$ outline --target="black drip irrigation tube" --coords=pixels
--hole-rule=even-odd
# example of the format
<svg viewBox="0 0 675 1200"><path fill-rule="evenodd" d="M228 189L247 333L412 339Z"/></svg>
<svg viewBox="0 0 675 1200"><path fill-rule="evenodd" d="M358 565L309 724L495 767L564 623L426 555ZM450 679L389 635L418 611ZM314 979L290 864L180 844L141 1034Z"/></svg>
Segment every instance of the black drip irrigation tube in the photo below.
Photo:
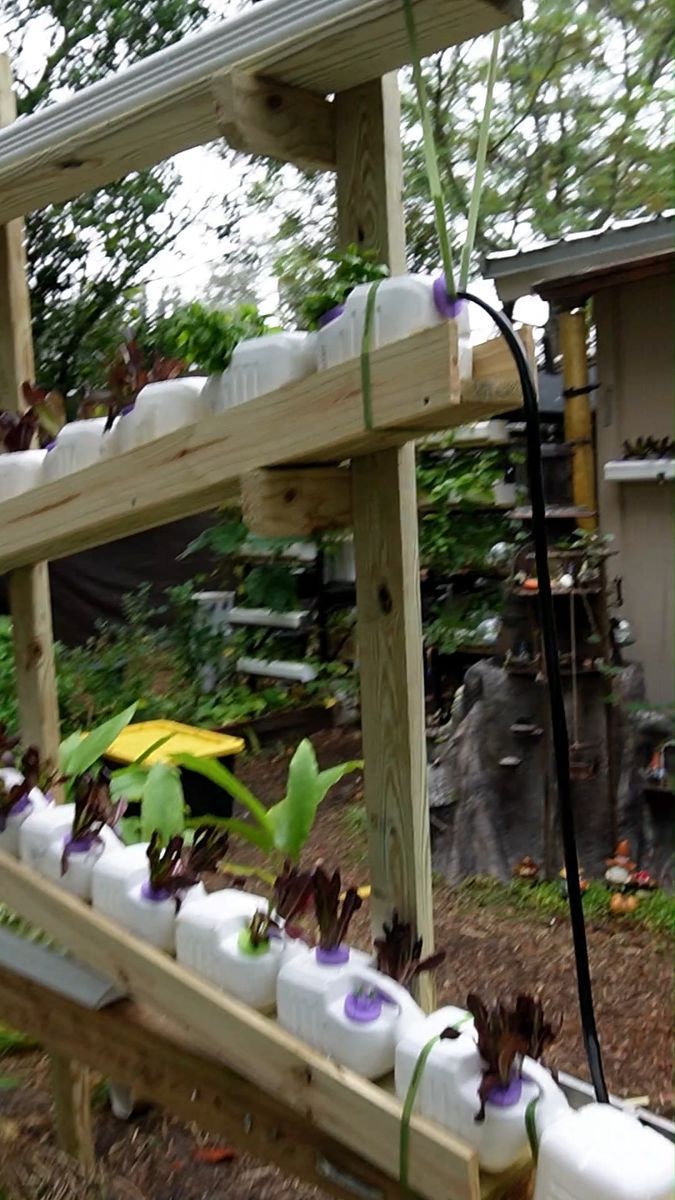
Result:
<svg viewBox="0 0 675 1200"><path fill-rule="evenodd" d="M541 624L547 673L556 775L570 917L575 957L579 1005L585 1048L596 1098L599 1103L609 1103L595 1018L582 895L579 877L577 849L569 770L569 744L550 579L543 481L539 413L536 390L527 358L521 342L507 317L481 298L469 292L459 291L453 299L463 300L480 307L490 316L504 338L516 364L522 390L526 422L527 465L532 511L532 524L538 582Z"/></svg>

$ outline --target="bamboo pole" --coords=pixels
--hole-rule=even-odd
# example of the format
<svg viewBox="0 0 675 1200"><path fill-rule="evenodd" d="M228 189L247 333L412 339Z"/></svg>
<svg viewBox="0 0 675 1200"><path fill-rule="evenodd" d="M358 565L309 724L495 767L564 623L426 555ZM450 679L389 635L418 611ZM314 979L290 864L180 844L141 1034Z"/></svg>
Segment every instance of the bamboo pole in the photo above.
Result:
<svg viewBox="0 0 675 1200"><path fill-rule="evenodd" d="M592 420L588 389L589 381L586 347L586 333L584 310L578 309L572 312L564 312L559 315L560 336L563 364L563 375L565 399L565 438L572 446L572 497L574 505L595 511L597 507ZM579 527L592 530L597 527L597 516L579 519Z"/></svg>

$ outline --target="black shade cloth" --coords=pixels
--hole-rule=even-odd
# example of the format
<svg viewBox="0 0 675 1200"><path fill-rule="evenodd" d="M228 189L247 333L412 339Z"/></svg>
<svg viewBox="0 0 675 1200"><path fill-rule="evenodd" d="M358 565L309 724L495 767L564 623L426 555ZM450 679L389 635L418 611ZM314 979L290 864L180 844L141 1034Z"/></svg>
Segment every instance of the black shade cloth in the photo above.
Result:
<svg viewBox="0 0 675 1200"><path fill-rule="evenodd" d="M150 584L152 599L160 601L166 588L178 585L213 568L213 561L207 552L198 552L183 560L179 558L186 546L216 519L212 512L178 521L49 563L54 633L56 639L71 646L80 644L95 632L97 621L122 618L122 598L146 583ZM7 577L0 579L0 606L3 613L8 613Z"/></svg>

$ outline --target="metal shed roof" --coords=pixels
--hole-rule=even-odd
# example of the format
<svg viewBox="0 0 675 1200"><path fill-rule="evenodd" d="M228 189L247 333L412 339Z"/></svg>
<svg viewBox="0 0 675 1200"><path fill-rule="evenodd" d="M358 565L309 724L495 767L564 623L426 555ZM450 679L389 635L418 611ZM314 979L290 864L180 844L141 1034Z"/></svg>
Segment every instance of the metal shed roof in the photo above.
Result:
<svg viewBox="0 0 675 1200"><path fill-rule="evenodd" d="M534 242L522 249L497 252L486 257L483 266L485 276L493 279L502 303L512 301L524 295L545 290L557 282L583 279L601 272L674 254L675 210L669 210L658 216L611 222L596 230L570 234L557 241Z"/></svg>

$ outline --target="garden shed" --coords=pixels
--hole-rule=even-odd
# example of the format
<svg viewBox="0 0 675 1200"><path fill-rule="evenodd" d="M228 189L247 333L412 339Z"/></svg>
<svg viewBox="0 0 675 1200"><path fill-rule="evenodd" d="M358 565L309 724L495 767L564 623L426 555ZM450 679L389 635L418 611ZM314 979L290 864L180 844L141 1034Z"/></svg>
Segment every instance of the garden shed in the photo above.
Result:
<svg viewBox="0 0 675 1200"><path fill-rule="evenodd" d="M672 446L662 461L655 450L647 458L629 457L639 438L672 439L673 351L672 343L675 254L673 247L675 217L668 213L654 218L611 222L603 229L514 252L495 253L486 260L486 274L493 278L502 303L513 303L521 296L536 293L551 303L555 314L567 314L589 303L589 334L594 340L597 384L588 395L594 412L593 470L600 529L614 537L614 548L619 552L611 568L621 579L623 614L630 620L635 637L634 657L644 664L647 701L658 706L673 703L673 484L675 469ZM566 341L562 328L559 342L565 377Z"/></svg>

